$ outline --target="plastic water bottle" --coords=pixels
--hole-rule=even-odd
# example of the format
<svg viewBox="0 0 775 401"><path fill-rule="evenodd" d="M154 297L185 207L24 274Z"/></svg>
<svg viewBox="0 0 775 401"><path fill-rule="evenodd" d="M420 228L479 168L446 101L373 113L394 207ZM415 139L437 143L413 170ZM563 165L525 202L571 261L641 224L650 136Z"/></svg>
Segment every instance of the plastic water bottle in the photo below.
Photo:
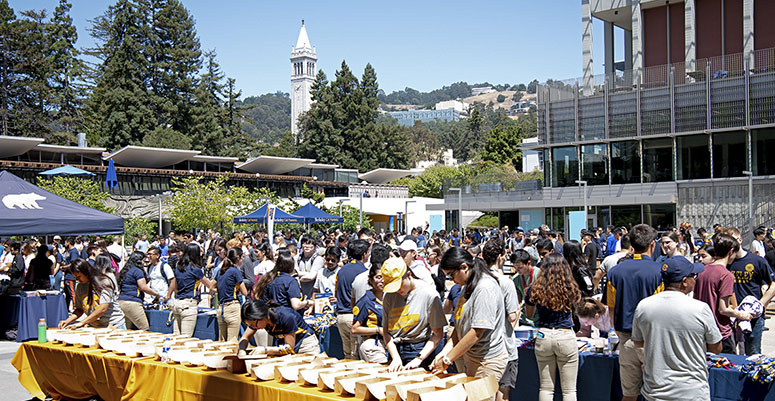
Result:
<svg viewBox="0 0 775 401"><path fill-rule="evenodd" d="M162 345L162 350L161 361L166 363L170 361L168 353L170 349L171 345L171 341L169 337L167 339L166 337Z"/></svg>
<svg viewBox="0 0 775 401"><path fill-rule="evenodd" d="M619 338L614 329L615 328L611 328L608 333L608 347L610 351L611 354L614 354L618 345L619 341Z"/></svg>
<svg viewBox="0 0 775 401"><path fill-rule="evenodd" d="M47 325L45 319L40 319L38 325L38 341L39 343L43 343L47 342Z"/></svg>

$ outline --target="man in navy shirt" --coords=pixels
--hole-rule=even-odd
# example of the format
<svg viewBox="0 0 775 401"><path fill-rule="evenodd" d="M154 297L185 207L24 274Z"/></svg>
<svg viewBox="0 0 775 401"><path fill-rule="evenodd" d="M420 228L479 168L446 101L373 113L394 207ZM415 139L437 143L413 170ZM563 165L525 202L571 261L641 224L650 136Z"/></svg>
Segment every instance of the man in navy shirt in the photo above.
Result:
<svg viewBox="0 0 775 401"><path fill-rule="evenodd" d="M623 401L635 401L640 394L643 381L643 349L635 346L631 338L633 316L638 303L643 299L663 290L661 266L651 258L655 245L654 240L657 234L653 228L644 224L635 225L629 235L634 253L632 260L622 261L608 272L608 283L603 298L603 302L608 305L611 320L619 337L620 363L620 373L623 397Z"/></svg>
<svg viewBox="0 0 775 401"><path fill-rule="evenodd" d="M725 231L737 240L740 246L733 263L728 267L734 276L734 291L738 304L747 296L752 296L760 300L765 310L775 295L775 275L771 267L764 258L744 249L742 245L742 238L738 229L730 228ZM744 335L744 345L746 355L752 355L761 353L761 340L765 325L764 316L751 320L752 332ZM763 293L761 288L765 285L769 286L767 291Z"/></svg>
<svg viewBox="0 0 775 401"><path fill-rule="evenodd" d="M357 348L356 337L352 334L351 330L353 322L353 315L351 302L352 292L352 285L355 277L362 273L367 271L364 262L369 259L370 242L359 239L348 243L347 254L350 262L344 265L337 274L336 294L337 302L336 308L337 318L337 324L342 340L344 356L347 359L357 359Z"/></svg>
<svg viewBox="0 0 775 401"><path fill-rule="evenodd" d="M76 280L70 269L70 265L77 259L81 258L81 253L75 246L75 239L72 237L68 237L65 241L65 265L63 268L65 272L64 278L66 302L68 307L72 307L70 304L73 299L75 291Z"/></svg>
<svg viewBox="0 0 775 401"><path fill-rule="evenodd" d="M457 247L461 246L461 243L462 239L457 229L453 229L449 237L448 242L451 246Z"/></svg>

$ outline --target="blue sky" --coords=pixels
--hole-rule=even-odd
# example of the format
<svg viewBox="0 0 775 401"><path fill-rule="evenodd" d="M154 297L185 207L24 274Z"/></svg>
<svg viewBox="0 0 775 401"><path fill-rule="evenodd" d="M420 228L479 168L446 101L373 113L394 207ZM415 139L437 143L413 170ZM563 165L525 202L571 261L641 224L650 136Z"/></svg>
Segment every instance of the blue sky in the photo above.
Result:
<svg viewBox="0 0 775 401"><path fill-rule="evenodd" d="M526 83L535 78L539 80L573 78L581 75L581 8L579 0L516 0L467 2L457 1L398 1L384 2L339 0L333 1L313 1L183 0L184 4L194 16L203 49L215 49L222 69L227 76L235 78L244 96L290 90L290 51L297 38L301 20L305 20L311 43L317 49L318 65L331 79L344 58L359 77L368 62L376 69L381 89L389 92L409 87L425 92L457 81L503 83ZM72 0L71 14L78 29L80 47L92 46L94 42L88 34L89 21L103 12L114 0ZM21 10L45 8L51 14L59 0L8 0L18 15ZM597 22L594 31L597 74L602 72L602 23Z"/></svg>

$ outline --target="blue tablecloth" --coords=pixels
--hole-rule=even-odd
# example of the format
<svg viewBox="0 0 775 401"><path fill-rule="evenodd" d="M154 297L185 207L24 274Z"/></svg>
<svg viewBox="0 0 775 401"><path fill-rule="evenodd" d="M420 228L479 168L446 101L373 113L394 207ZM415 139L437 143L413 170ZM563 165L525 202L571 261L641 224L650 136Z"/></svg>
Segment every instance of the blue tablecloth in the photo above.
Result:
<svg viewBox="0 0 775 401"><path fill-rule="evenodd" d="M218 325L217 320L217 316L213 314L204 314L200 307L200 312L197 317L197 320L193 336L200 339L211 339L217 341L219 337ZM148 318L150 331L169 334L173 333L173 321L168 327L167 324L171 312L167 310L146 310L146 314Z"/></svg>
<svg viewBox="0 0 775 401"><path fill-rule="evenodd" d="M18 327L17 340L19 342L37 338L37 326L40 319L46 319L47 327L57 327L60 321L65 320L68 315L64 294L41 296L27 296L23 294L17 295L6 295L0 296L0 312L2 312L2 319L0 322L0 327L5 330L15 327Z"/></svg>
<svg viewBox="0 0 775 401"><path fill-rule="evenodd" d="M328 356L340 359L344 359L344 356L341 337L337 325L335 324L324 329L317 335L321 346L321 351L326 353Z"/></svg>
<svg viewBox="0 0 775 401"><path fill-rule="evenodd" d="M618 357L608 357L598 354L581 353L579 360L579 373L577 379L577 400L621 400L621 390ZM753 382L738 370L728 370L721 368L711 368L709 372L709 384L712 401L775 401L775 393L772 383L768 385ZM538 400L539 383L538 370L533 348L519 349L519 368L516 389L510 392L510 401ZM739 366L746 364L745 356L723 354L732 362ZM554 400L562 400L559 373L554 396Z"/></svg>

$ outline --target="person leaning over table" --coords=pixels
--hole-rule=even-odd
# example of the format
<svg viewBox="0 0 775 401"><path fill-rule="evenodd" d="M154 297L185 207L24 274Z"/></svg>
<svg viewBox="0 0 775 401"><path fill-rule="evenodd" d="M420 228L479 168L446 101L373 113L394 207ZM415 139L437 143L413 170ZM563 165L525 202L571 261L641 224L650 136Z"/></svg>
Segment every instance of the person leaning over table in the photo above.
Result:
<svg viewBox="0 0 775 401"><path fill-rule="evenodd" d="M401 258L392 257L383 264L381 270L384 284L383 311L383 338L392 360L389 367L389 371L405 370L420 367L428 367L433 360L436 348L441 341L446 320L438 293L433 287L414 276Z"/></svg>
<svg viewBox="0 0 775 401"><path fill-rule="evenodd" d="M176 295L172 307L174 319L173 332L177 335L181 335L189 337L193 336L198 312L197 302L196 288L200 280L205 286L210 287L210 281L204 275L199 245L191 243L184 246L184 251L174 271L175 275L175 281L171 283L169 290L165 298L169 300L174 292Z"/></svg>
<svg viewBox="0 0 775 401"><path fill-rule="evenodd" d="M531 316L536 312L535 325L539 328L535 342L535 354L540 378L539 401L551 401L554 395L556 374L558 367L560 372L561 385L564 401L576 401L576 385L579 359L575 333L573 331L572 313L575 306L581 300L581 293L566 260L559 254L549 254L544 259L539 277L527 291L525 301L527 315Z"/></svg>
<svg viewBox="0 0 775 401"><path fill-rule="evenodd" d="M384 283L381 274L381 265L372 265L368 273L368 281L370 288L363 297L361 297L353 308L354 321L352 327L352 333L355 335L363 336L363 341L360 345L359 350L359 355L361 359L367 362L381 363L382 364L387 363L387 357L386 350L382 342L383 334L383 327L382 322L383 310L382 303Z"/></svg>
<svg viewBox="0 0 775 401"><path fill-rule="evenodd" d="M156 298L165 296L150 288L146 281L146 273L142 266L146 257L145 253L138 251L134 251L130 256L124 267L120 270L117 282L119 283L120 289L118 300L125 317L127 328L131 329L148 330L149 324L143 306L143 302L142 293L144 292Z"/></svg>
<svg viewBox="0 0 775 401"><path fill-rule="evenodd" d="M226 253L223 263L218 274L209 286L217 288L218 295L220 304L217 310L217 314L219 331L219 341L236 341L239 337L239 333L241 321L240 314L240 302L237 298L237 293L247 296L248 292L242 280L242 275L238 267L241 263L243 258L242 250L239 246L229 249Z"/></svg>
<svg viewBox="0 0 775 401"><path fill-rule="evenodd" d="M297 311L301 314L305 309L314 304L314 301L309 299L301 300L302 296L299 283L295 278L290 275L294 273L295 264L294 260L290 252L287 248L279 248L275 267L265 275L257 282L253 292L253 298L262 300L266 303L271 302L281 306L285 306Z"/></svg>
<svg viewBox="0 0 775 401"><path fill-rule="evenodd" d="M126 329L124 315L117 300L116 291L113 281L100 271L92 267L84 259L77 259L70 263L70 268L78 283L75 288L74 301L74 312L69 315L67 319L59 323L58 328L70 328L75 329L87 326L102 328L111 327L121 329ZM77 322L74 322L85 313L85 318Z"/></svg>
<svg viewBox="0 0 775 401"><path fill-rule="evenodd" d="M241 307L241 321L246 324L247 328L240 339L238 349L238 354L245 354L249 342L256 332L263 329L276 338L277 342L284 344L295 353L314 354L320 354L320 345L312 327L304 321L303 317L291 308L260 300L250 300ZM263 347L257 347L263 349L263 354L284 354L289 352L282 349Z"/></svg>
<svg viewBox="0 0 775 401"><path fill-rule="evenodd" d="M464 357L466 374L471 377L493 376L500 382L509 361L509 353L506 347L505 332L503 328L506 317L503 295L497 278L490 270L484 260L472 257L467 251L459 247L454 247L445 252L441 259L440 269L456 283L462 286L462 292L455 305L454 316L455 331L451 336L452 341L448 342L433 362L433 372L442 374L458 357Z"/></svg>

